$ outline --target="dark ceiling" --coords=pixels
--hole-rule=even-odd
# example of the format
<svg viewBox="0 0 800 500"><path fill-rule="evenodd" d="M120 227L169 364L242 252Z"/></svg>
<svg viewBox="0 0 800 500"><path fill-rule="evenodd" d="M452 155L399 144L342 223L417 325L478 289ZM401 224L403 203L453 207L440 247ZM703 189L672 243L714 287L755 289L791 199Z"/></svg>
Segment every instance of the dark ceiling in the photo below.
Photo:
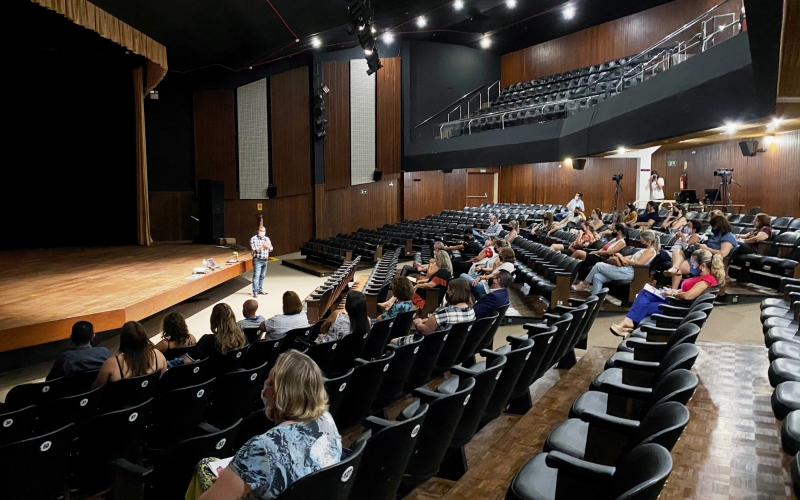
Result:
<svg viewBox="0 0 800 500"><path fill-rule="evenodd" d="M188 71L214 65L236 70L315 50L334 50L354 45L357 41L344 30L349 18L345 0L92 0L95 4L165 45L171 71ZM372 0L378 33L388 30L396 34L394 44L380 48L383 55L396 54L401 41L409 39L459 44L478 48L481 35L489 32L492 42L490 51L503 54L574 32L668 2L664 0L519 0L515 8L509 10L505 0L464 0L464 9L455 10L453 0L444 1ZM575 18L566 21L561 11L568 3L575 7ZM419 15L425 15L428 26L419 29L414 21ZM311 47L311 37L317 37L324 45L318 49Z"/></svg>

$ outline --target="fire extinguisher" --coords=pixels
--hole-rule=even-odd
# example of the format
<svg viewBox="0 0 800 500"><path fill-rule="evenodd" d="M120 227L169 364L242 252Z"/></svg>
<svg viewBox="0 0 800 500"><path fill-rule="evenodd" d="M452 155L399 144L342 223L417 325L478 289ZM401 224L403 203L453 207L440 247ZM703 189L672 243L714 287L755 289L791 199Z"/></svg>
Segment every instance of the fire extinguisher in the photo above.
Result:
<svg viewBox="0 0 800 500"><path fill-rule="evenodd" d="M680 179L680 190L683 190L688 189L688 181L687 172L686 174L685 172L681 174Z"/></svg>

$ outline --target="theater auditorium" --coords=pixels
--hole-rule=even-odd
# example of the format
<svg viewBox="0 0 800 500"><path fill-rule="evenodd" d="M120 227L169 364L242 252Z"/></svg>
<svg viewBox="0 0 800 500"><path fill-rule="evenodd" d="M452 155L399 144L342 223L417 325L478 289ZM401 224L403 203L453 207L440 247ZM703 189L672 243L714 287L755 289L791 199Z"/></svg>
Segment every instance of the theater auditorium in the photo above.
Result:
<svg viewBox="0 0 800 500"><path fill-rule="evenodd" d="M0 240L0 498L11 500L650 500L797 499L800 481L800 0L9 0L2 5L9 30L6 148L11 157L0 187L4 234Z"/></svg>

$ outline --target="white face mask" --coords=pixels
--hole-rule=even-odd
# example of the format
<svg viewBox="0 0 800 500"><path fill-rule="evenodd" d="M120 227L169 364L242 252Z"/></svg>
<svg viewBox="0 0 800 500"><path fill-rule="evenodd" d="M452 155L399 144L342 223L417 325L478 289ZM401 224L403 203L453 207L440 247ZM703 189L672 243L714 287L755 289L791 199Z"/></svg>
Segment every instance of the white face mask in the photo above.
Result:
<svg viewBox="0 0 800 500"><path fill-rule="evenodd" d="M266 233L263 231L259 231L258 234L259 237L264 237Z"/></svg>

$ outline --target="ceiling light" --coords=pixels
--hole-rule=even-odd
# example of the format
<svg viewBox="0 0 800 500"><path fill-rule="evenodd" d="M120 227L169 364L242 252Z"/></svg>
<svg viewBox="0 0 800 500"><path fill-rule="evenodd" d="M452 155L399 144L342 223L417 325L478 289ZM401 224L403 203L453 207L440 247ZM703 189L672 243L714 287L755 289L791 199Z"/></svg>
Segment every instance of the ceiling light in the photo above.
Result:
<svg viewBox="0 0 800 500"><path fill-rule="evenodd" d="M485 36L480 39L480 47L486 49L490 47L491 45L491 39L487 36Z"/></svg>
<svg viewBox="0 0 800 500"><path fill-rule="evenodd" d="M373 51L370 49L365 48L364 51L365 55L370 56L368 55L372 55Z"/></svg>
<svg viewBox="0 0 800 500"><path fill-rule="evenodd" d="M563 17L568 20L569 20L575 17L576 11L575 7L571 4L567 4L564 8L562 12Z"/></svg>
<svg viewBox="0 0 800 500"><path fill-rule="evenodd" d="M377 31L375 27L371 27L370 31L371 31L372 34L376 34Z"/></svg>
<svg viewBox="0 0 800 500"><path fill-rule="evenodd" d="M505 3L508 8L511 9L515 8L517 4L517 0L506 0Z"/></svg>
<svg viewBox="0 0 800 500"><path fill-rule="evenodd" d="M563 163L567 165L572 165L573 160L570 158L565 158Z"/></svg>
<svg viewBox="0 0 800 500"><path fill-rule="evenodd" d="M453 4L453 6L455 10L459 10L463 9L464 5L464 2L461 0L455 0Z"/></svg>
<svg viewBox="0 0 800 500"><path fill-rule="evenodd" d="M426 26L427 22L426 18L423 16L421 16L417 18L416 23L419 28L423 28Z"/></svg>
<svg viewBox="0 0 800 500"><path fill-rule="evenodd" d="M725 125L725 130L727 134L734 134L738 129L740 125L739 123L735 122L727 122Z"/></svg>
<svg viewBox="0 0 800 500"><path fill-rule="evenodd" d="M311 43L313 48L317 48L321 47L322 43L320 39L315 37L316 38L312 38Z"/></svg>
<svg viewBox="0 0 800 500"><path fill-rule="evenodd" d="M762 142L765 147L769 147L770 146L774 143L776 139L774 135L768 135L763 137Z"/></svg>
<svg viewBox="0 0 800 500"><path fill-rule="evenodd" d="M781 118L775 117L770 122L767 127L768 130L772 131L778 128L782 122L783 121Z"/></svg>
<svg viewBox="0 0 800 500"><path fill-rule="evenodd" d="M394 36L393 34L389 32L385 32L382 36L382 41L387 44L392 44L394 41Z"/></svg>
<svg viewBox="0 0 800 500"><path fill-rule="evenodd" d="M617 154L624 154L626 152L626 148L622 146L619 146L617 150Z"/></svg>

